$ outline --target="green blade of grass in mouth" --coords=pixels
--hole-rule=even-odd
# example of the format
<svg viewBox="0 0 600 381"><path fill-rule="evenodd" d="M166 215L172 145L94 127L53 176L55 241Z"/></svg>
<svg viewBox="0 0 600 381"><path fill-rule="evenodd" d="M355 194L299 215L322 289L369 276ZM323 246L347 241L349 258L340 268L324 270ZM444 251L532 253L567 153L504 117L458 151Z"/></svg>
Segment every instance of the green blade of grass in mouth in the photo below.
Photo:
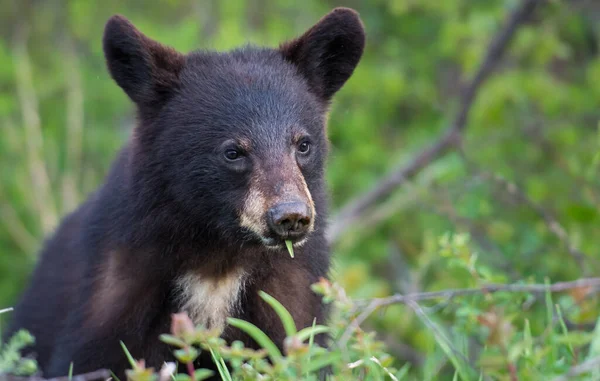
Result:
<svg viewBox="0 0 600 381"><path fill-rule="evenodd" d="M288 251L292 259L293 258L294 258L293 244L292 243L290 240L286 240L285 243Z"/></svg>

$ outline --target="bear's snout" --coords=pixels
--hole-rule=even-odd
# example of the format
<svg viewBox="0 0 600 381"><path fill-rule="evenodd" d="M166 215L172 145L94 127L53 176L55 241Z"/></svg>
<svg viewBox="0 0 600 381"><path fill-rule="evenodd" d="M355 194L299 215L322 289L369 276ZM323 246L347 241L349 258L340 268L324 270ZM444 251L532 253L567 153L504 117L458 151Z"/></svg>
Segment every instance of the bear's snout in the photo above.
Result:
<svg viewBox="0 0 600 381"><path fill-rule="evenodd" d="M267 216L267 221L269 228L273 234L284 240L300 240L304 238L308 232L311 224L312 216L311 208L304 202L294 201L296 202L288 202L280 203L269 209Z"/></svg>

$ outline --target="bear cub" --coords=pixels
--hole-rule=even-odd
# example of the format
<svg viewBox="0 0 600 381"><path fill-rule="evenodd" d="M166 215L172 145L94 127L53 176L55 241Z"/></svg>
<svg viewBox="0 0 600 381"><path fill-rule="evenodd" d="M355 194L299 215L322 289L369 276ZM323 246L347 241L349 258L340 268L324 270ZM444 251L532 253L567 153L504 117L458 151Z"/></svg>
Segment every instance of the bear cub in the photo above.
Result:
<svg viewBox="0 0 600 381"><path fill-rule="evenodd" d="M362 55L365 42L364 28L357 12L346 8L335 8L301 36L273 48L248 46L227 52L195 51L185 55L148 38L123 16L113 16L106 24L102 46L110 75L136 105L138 123L126 145L120 151L103 184L79 208L66 217L45 244L29 286L16 307L8 334L24 327L37 338L29 353L37 358L44 377L66 376L72 361L76 375L107 367L123 380L128 363L119 343L123 340L135 359L145 359L147 365L159 369L164 361L173 361L170 348L158 340L159 335L169 331L172 314L185 310L196 324L219 329L226 341L240 340L252 348L257 343L226 323L226 317L237 317L257 325L283 350L284 328L272 309L257 295L260 289L273 296L291 312L298 328L310 326L314 319L323 324L327 312L319 297L311 291L310 285L327 276L330 264L329 250L326 238L327 200L324 169L328 148L326 129L328 107L333 96L351 76ZM214 369L210 358L200 357L197 366ZM285 243L288 239L294 244L295 258L287 254Z"/></svg>

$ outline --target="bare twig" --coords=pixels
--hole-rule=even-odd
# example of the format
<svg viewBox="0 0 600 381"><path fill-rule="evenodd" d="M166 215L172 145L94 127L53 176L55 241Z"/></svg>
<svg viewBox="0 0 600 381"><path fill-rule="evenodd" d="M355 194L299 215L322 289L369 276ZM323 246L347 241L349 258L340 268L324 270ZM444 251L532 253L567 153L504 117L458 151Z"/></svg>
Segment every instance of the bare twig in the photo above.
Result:
<svg viewBox="0 0 600 381"><path fill-rule="evenodd" d="M356 304L361 304L368 303L364 309L348 326L340 338L338 344L343 348L354 331L375 311L382 307L401 303L405 304L428 300L441 299L448 301L456 297L479 294L489 294L497 292L511 292L534 293L559 292L581 288L586 288L590 290L589 292L598 292L600 289L600 277L595 278L584 278L573 281L565 282L559 282L552 284L491 284L483 286L479 288L453 289L439 291L408 294L396 294L390 297L370 299L356 302Z"/></svg>
<svg viewBox="0 0 600 381"><path fill-rule="evenodd" d="M509 16L505 25L494 38L476 74L462 93L459 110L447 131L431 146L423 150L406 165L392 172L379 181L371 190L360 196L343 207L333 220L328 231L328 238L331 242L335 242L343 232L359 220L366 211L383 199L387 197L397 188L416 175L434 161L438 159L460 144L461 136L467 124L470 110L478 91L490 74L496 67L504 54L508 45L519 26L530 17L537 5L545 0L523 0L520 6L515 9Z"/></svg>
<svg viewBox="0 0 600 381"><path fill-rule="evenodd" d="M380 306L377 300L373 300L348 326L340 338L337 345L341 348L345 348L347 343L351 336L359 327L374 311L380 307Z"/></svg>
<svg viewBox="0 0 600 381"><path fill-rule="evenodd" d="M465 296L469 295L502 292L538 293L553 292L561 292L581 288L589 288L591 292L600 290L600 276L593 278L584 278L573 281L563 282L558 282L550 285L542 284L492 284L483 286L479 288L453 289L404 295L398 294L389 297L373 299L369 300L369 305L374 309L381 307L399 303L405 303L410 300L415 301L442 299L449 300L461 296Z"/></svg>
<svg viewBox="0 0 600 381"><path fill-rule="evenodd" d="M600 355L599 357L595 357L587 360L580 364L573 367L564 375L555 378L551 381L565 381L570 380L574 377L593 371L600 371Z"/></svg>

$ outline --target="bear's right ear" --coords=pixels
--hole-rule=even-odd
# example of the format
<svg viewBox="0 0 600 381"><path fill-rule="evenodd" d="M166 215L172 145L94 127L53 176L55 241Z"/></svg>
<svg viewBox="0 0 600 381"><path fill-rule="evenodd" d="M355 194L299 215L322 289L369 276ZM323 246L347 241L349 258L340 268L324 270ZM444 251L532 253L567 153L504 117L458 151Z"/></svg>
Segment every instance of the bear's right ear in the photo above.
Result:
<svg viewBox="0 0 600 381"><path fill-rule="evenodd" d="M138 106L142 110L152 110L162 105L179 84L179 74L184 65L185 57L173 49L163 45L147 37L135 28L133 24L123 16L115 15L109 19L105 27L103 42L103 48L108 68L113 79Z"/></svg>
<svg viewBox="0 0 600 381"><path fill-rule="evenodd" d="M365 44L365 33L363 25L357 12L348 8L340 7L334 9L300 37L281 45L280 50L286 60L296 65L301 75L305 77L312 91L327 103L350 77L362 56Z"/></svg>

